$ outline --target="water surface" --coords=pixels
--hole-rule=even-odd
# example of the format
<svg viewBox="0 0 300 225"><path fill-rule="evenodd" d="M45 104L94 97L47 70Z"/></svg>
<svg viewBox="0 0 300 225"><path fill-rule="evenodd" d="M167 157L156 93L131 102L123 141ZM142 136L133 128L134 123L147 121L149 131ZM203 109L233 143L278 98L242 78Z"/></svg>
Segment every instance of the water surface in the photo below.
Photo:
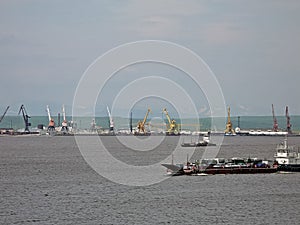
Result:
<svg viewBox="0 0 300 225"><path fill-rule="evenodd" d="M299 204L300 200L300 173L292 174L255 174L233 175L216 175L203 177L189 176L172 177L160 183L149 186L135 187L126 186L114 183L100 176L84 161L73 137L0 137L0 224L299 224L300 218ZM219 153L219 157L255 157L272 159L276 145L283 137L226 137ZM154 161L166 156L177 143L178 137L168 137L155 153L143 156L135 154L118 143L114 137L104 137L103 141L114 150L113 154L120 158L126 158L127 162L134 161L138 158L145 161L147 157ZM290 137L289 142L300 146L300 137ZM194 158L200 157L204 150L199 148L195 150Z"/></svg>

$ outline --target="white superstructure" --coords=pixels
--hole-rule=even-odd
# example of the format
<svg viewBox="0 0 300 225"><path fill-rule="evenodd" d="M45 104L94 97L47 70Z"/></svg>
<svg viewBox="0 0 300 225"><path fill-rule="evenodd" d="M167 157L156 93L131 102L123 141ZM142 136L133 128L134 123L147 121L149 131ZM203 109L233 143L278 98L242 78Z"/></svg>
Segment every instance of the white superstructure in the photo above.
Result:
<svg viewBox="0 0 300 225"><path fill-rule="evenodd" d="M279 165L295 165L300 164L300 155L299 151L294 150L294 146L289 146L287 140L287 138L285 138L282 144L277 145L276 152L274 156Z"/></svg>

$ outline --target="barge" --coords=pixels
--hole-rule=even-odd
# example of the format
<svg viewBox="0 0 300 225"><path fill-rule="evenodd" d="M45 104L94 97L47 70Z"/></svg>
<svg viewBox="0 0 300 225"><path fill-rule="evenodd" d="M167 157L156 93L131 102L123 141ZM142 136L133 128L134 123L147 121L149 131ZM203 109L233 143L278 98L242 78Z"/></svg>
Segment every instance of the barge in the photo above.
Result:
<svg viewBox="0 0 300 225"><path fill-rule="evenodd" d="M278 171L278 166L271 164L266 160L262 160L255 158L250 158L246 159L238 158L225 159L219 158L215 158L213 159L204 159L200 161L202 162L197 161L193 163L188 162L184 165L185 164L179 164L175 165L171 164L162 164L162 166L166 167L170 175L205 175L226 174L245 174L268 173L274 173Z"/></svg>

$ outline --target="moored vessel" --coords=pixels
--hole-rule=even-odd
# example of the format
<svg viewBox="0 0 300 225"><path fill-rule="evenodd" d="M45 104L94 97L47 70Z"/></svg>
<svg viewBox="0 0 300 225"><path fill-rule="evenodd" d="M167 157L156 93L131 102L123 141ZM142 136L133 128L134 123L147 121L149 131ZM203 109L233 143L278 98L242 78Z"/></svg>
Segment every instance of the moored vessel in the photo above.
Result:
<svg viewBox="0 0 300 225"><path fill-rule="evenodd" d="M181 143L181 146L184 147L199 147L204 146L202 147L211 146L216 146L216 144L212 143L210 140L210 132L207 133L209 134L204 135L202 140L198 141L200 140L194 142L190 141L192 142L185 142ZM199 136L200 138L200 135Z"/></svg>

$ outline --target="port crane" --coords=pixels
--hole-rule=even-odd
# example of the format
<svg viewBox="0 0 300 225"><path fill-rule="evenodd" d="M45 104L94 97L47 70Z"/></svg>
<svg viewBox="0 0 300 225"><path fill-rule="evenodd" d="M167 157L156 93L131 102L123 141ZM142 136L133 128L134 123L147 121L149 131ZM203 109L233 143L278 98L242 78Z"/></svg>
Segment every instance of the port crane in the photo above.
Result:
<svg viewBox="0 0 300 225"><path fill-rule="evenodd" d="M46 109L48 116L49 121L48 128L47 130L50 131L55 131L55 123L51 116L49 107L47 104Z"/></svg>
<svg viewBox="0 0 300 225"><path fill-rule="evenodd" d="M277 119L275 115L274 109L274 105L272 103L272 108L273 122L273 130L274 132L278 132L279 131Z"/></svg>
<svg viewBox="0 0 300 225"><path fill-rule="evenodd" d="M230 111L230 107L228 107L227 114L228 112L227 122L226 124L225 135L235 135L235 131L233 129L231 120Z"/></svg>
<svg viewBox="0 0 300 225"><path fill-rule="evenodd" d="M290 122L290 118L288 110L288 106L286 106L286 112L287 126L286 131L287 129L288 134L291 134L292 132L291 128L292 124Z"/></svg>
<svg viewBox="0 0 300 225"><path fill-rule="evenodd" d="M6 110L5 111L1 117L0 118L0 124L6 114L10 106L7 106Z"/></svg>
<svg viewBox="0 0 300 225"><path fill-rule="evenodd" d="M28 115L25 108L23 104L22 104L19 111L18 115L20 115L21 111L22 112L23 118L25 125L25 133L30 133L29 128L30 125L31 127L31 123L29 123L29 118L32 118L29 116Z"/></svg>
<svg viewBox="0 0 300 225"><path fill-rule="evenodd" d="M147 118L149 114L150 111L151 113L151 109L149 107L143 120L144 121L139 121L137 125L137 134L146 134L145 125Z"/></svg>
<svg viewBox="0 0 300 225"><path fill-rule="evenodd" d="M175 120L173 118L171 121L171 119L166 108L164 108L163 111L165 113L168 120L167 129L167 135L178 135L179 133L178 126Z"/></svg>
<svg viewBox="0 0 300 225"><path fill-rule="evenodd" d="M109 118L109 132L113 134L114 132L114 124L113 119L108 106L107 105L107 110Z"/></svg>

